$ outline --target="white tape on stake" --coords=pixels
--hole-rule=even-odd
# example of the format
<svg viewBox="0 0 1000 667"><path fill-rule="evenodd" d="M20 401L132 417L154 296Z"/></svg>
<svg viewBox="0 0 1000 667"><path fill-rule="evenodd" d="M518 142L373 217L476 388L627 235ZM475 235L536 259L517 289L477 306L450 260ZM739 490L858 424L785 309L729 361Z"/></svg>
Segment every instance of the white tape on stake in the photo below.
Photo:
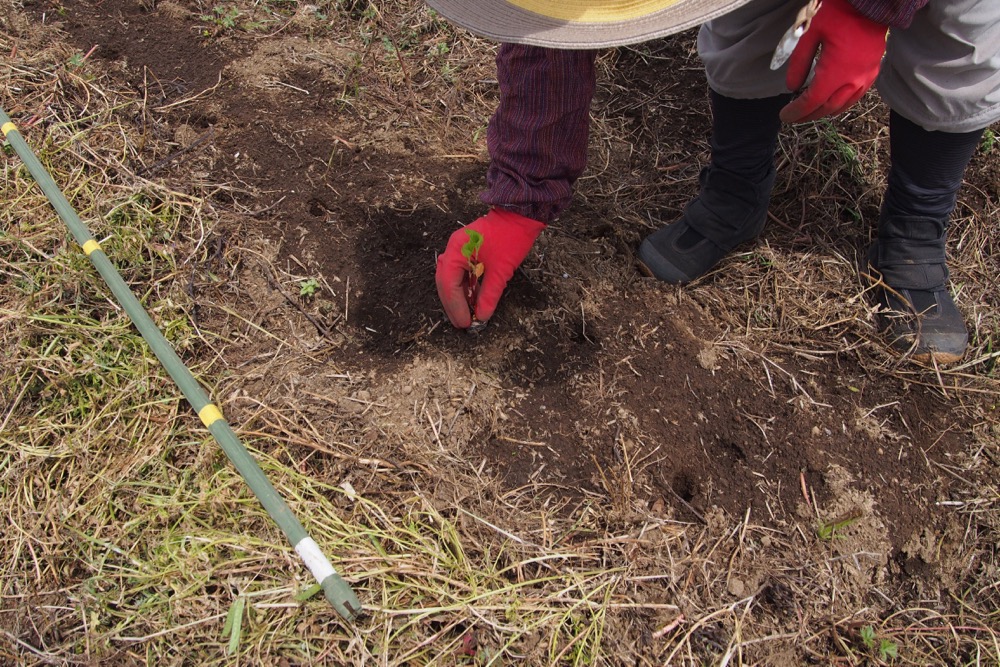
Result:
<svg viewBox="0 0 1000 667"><path fill-rule="evenodd" d="M296 551L312 573L318 582L321 583L329 576L336 573L332 565L320 549L317 543L310 537L305 537L294 547Z"/></svg>

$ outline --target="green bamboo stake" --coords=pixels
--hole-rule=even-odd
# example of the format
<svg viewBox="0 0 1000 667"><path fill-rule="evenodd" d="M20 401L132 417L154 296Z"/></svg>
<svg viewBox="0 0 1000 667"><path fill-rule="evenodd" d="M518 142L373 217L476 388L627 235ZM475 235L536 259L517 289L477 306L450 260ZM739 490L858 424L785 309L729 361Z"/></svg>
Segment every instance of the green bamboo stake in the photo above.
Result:
<svg viewBox="0 0 1000 667"><path fill-rule="evenodd" d="M327 599L345 620L352 621L362 610L361 604L349 585L338 575L330 562L294 515L226 421L218 407L214 405L146 312L99 245L25 141L7 114L0 108L0 130L22 160L76 240L90 259L149 346L181 390L186 398L272 518L279 526L322 588Z"/></svg>

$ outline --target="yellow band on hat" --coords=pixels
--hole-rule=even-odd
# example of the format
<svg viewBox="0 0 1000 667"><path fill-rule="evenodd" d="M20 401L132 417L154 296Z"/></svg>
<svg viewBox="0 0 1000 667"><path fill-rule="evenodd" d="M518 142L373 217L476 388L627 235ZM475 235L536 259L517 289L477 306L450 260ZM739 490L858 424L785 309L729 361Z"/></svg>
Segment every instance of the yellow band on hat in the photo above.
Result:
<svg viewBox="0 0 1000 667"><path fill-rule="evenodd" d="M15 124L12 122L8 122L0 126L0 130L4 136L17 129Z"/></svg>
<svg viewBox="0 0 1000 667"><path fill-rule="evenodd" d="M604 23L622 21L644 17L670 7L684 0L570 0L563 2L554 2L550 0L507 0L510 4L534 13L557 20L581 23Z"/></svg>

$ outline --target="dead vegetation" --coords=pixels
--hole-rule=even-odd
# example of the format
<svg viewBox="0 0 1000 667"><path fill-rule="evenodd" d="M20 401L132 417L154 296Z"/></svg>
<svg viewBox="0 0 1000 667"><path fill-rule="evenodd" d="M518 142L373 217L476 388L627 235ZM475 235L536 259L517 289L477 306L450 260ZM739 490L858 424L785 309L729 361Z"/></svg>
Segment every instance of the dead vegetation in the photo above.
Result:
<svg viewBox="0 0 1000 667"><path fill-rule="evenodd" d="M542 238L487 337L474 343L447 330L427 288L435 249L473 211L485 161L482 134L495 97L490 45L454 31L415 2L106 2L6 4L1 37L3 105L179 353L220 405L269 478L365 604L365 618L345 626L314 590L307 571L145 346L9 148L4 152L0 252L0 661L18 664L663 665L983 665L1000 663L998 568L997 263L999 148L984 146L974 162L955 217L950 269L974 341L965 362L952 368L924 368L889 351L877 336L856 270L878 205L887 160L883 110L873 96L844 118L788 130L782 139L772 221L760 242L742 249L712 276L679 291L648 283L631 271L630 254L641 237L687 202L706 156L707 109L691 35L603 54L590 160L575 207ZM130 60L150 51L127 34L160 35L163 62ZM190 64L167 69L171 34ZM227 63L214 78L206 53Z"/></svg>

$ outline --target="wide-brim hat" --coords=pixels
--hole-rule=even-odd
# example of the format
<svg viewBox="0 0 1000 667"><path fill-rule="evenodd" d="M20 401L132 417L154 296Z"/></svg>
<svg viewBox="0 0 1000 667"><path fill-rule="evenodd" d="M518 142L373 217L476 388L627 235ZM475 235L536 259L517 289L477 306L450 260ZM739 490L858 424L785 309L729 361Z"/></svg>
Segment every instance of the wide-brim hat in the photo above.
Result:
<svg viewBox="0 0 1000 667"><path fill-rule="evenodd" d="M735 9L750 0L425 0L428 5L452 22L474 33L497 41L566 49L602 48L636 43L680 32Z"/></svg>

